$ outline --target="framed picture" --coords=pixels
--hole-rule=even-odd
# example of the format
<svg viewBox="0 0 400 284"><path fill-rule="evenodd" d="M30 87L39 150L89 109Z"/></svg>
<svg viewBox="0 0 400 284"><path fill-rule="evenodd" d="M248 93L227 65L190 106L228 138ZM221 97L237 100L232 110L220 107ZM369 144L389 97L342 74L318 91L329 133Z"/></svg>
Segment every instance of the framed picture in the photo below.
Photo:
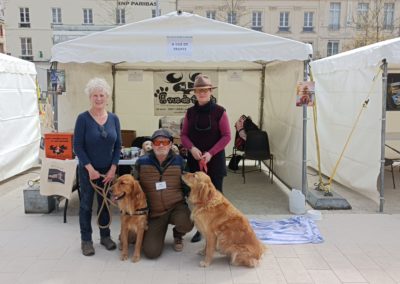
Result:
<svg viewBox="0 0 400 284"><path fill-rule="evenodd" d="M389 111L400 111L400 73L389 73L388 76L387 87L387 91L386 110Z"/></svg>
<svg viewBox="0 0 400 284"><path fill-rule="evenodd" d="M47 71L48 93L53 93L61 95L62 94L66 92L65 75L65 70L62 70L50 69L48 70Z"/></svg>
<svg viewBox="0 0 400 284"><path fill-rule="evenodd" d="M307 81L303 81L305 82L298 82L296 92L296 106L304 106L302 105L312 106L314 105L315 97L315 82Z"/></svg>

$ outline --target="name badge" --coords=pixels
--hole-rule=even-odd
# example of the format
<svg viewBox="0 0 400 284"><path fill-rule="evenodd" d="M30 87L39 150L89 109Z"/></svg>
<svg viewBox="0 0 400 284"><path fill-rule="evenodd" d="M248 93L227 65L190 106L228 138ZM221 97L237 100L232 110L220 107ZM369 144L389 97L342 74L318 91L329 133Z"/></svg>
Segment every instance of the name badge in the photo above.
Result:
<svg viewBox="0 0 400 284"><path fill-rule="evenodd" d="M156 185L156 190L163 190L167 188L166 183L167 182L163 181L161 182L157 182Z"/></svg>

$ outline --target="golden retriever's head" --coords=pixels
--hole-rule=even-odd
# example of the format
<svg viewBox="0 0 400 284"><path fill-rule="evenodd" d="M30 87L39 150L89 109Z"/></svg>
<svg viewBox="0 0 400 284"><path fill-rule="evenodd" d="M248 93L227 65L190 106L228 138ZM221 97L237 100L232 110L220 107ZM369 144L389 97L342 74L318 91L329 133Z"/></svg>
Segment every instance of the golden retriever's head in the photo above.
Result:
<svg viewBox="0 0 400 284"><path fill-rule="evenodd" d="M132 175L128 174L126 174L119 177L114 184L112 188L112 197L114 201L119 201L125 198L126 197L136 193L135 191L141 190L141 189L137 187L139 186L138 182L134 179Z"/></svg>
<svg viewBox="0 0 400 284"><path fill-rule="evenodd" d="M213 199L217 193L217 191L214 186L209 176L203 172L199 172L183 174L182 179L191 189L189 197L189 201L193 204L199 204L206 203Z"/></svg>

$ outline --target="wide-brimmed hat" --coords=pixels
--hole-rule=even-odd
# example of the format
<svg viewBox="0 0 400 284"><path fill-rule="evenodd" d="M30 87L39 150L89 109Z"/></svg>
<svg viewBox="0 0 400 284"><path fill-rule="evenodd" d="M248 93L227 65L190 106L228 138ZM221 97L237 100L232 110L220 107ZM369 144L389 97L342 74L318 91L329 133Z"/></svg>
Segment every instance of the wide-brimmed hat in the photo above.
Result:
<svg viewBox="0 0 400 284"><path fill-rule="evenodd" d="M173 137L169 131L165 129L159 129L155 131L151 137L151 141L153 141L158 137L164 137L172 141L173 139Z"/></svg>
<svg viewBox="0 0 400 284"><path fill-rule="evenodd" d="M188 90L202 89L207 88L214 89L218 87L212 85L211 81L208 76L201 74L200 74L196 76L194 83L193 88L189 88Z"/></svg>

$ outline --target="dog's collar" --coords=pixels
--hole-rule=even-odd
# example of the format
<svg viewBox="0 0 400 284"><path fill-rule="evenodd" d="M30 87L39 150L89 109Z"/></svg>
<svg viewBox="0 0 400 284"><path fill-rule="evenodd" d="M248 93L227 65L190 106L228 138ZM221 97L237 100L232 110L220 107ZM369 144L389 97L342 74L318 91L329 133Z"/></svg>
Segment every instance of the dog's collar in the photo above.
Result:
<svg viewBox="0 0 400 284"><path fill-rule="evenodd" d="M148 205L147 207L143 208L141 208L131 213L127 212L121 211L121 214L128 215L128 216L143 215L147 215L149 211Z"/></svg>
<svg viewBox="0 0 400 284"><path fill-rule="evenodd" d="M115 198L116 202L117 201L125 197L126 193L124 191L123 194L120 196Z"/></svg>

